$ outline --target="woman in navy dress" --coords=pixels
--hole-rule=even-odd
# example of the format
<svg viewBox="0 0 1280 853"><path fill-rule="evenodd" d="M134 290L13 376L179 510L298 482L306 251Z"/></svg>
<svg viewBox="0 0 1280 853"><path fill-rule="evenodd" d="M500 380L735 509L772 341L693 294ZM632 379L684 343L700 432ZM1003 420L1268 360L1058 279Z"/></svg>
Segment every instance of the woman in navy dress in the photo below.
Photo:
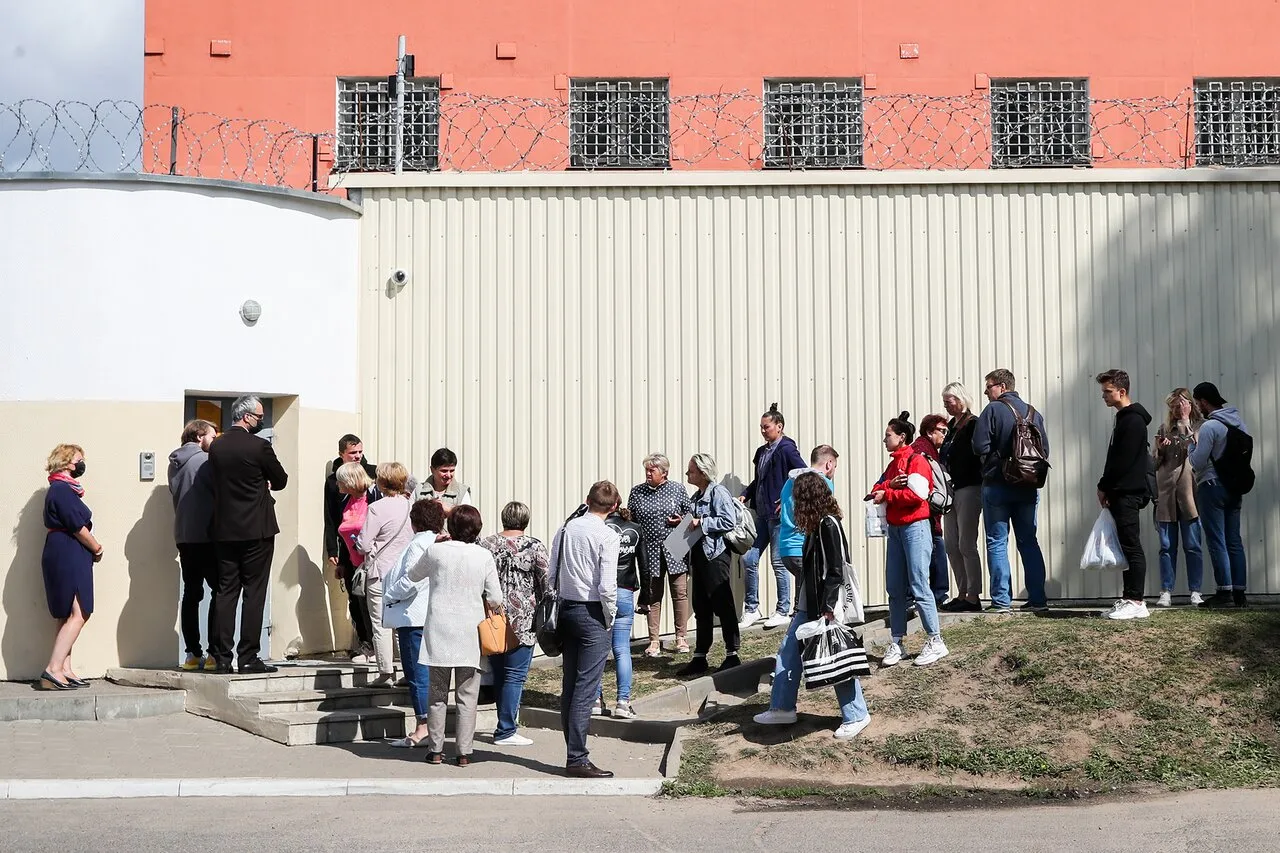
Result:
<svg viewBox="0 0 1280 853"><path fill-rule="evenodd" d="M70 656L74 644L93 609L93 564L101 560L104 550L92 533L91 512L83 501L84 489L77 480L85 471L84 453L80 446L60 443L50 454L47 465L49 485L44 508L44 522L48 532L42 556L42 568L48 606L51 614L59 623L50 659L40 681L41 688L62 690L88 686L87 682L78 678L71 667Z"/></svg>

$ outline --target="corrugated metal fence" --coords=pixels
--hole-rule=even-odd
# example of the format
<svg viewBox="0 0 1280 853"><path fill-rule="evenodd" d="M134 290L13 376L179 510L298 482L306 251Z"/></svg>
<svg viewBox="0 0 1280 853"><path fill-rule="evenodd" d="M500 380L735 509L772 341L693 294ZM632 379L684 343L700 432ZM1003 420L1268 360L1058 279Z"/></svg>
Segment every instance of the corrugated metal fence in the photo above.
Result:
<svg viewBox="0 0 1280 853"><path fill-rule="evenodd" d="M624 491L642 478L640 459L653 450L668 454L678 475L692 452L711 452L732 488L748 481L760 414L777 400L802 451L828 441L842 453L837 492L870 602L884 601L883 544L861 536L861 499L886 462L880 439L887 419L905 409L918 419L941 408L939 392L948 381L963 381L980 400L983 375L998 366L1014 370L1020 392L1046 414L1054 468L1040 508L1040 529L1053 597L1110 598L1119 593L1119 576L1087 574L1078 569L1081 546L1097 513L1095 491L1112 423L1091 377L1108 366L1126 367L1134 378L1134 397L1160 419L1169 390L1209 378L1238 405L1257 436L1258 489L1246 500L1244 528L1256 592L1280 592L1275 550L1280 524L1271 449L1277 438L1276 258L1280 249L1280 175L1270 172L1153 172L1036 173L1014 184L1004 175L932 177L840 175L797 185L755 172L696 177L541 175L456 177L451 186L373 187L355 192L364 206L362 356L364 437L373 459L400 459L422 473L435 446L453 447L492 531L503 502L519 498L534 508L533 534L546 538L596 479L610 478ZM1148 529L1149 591L1160 590L1154 527ZM410 273L403 289L389 280L397 267Z"/></svg>

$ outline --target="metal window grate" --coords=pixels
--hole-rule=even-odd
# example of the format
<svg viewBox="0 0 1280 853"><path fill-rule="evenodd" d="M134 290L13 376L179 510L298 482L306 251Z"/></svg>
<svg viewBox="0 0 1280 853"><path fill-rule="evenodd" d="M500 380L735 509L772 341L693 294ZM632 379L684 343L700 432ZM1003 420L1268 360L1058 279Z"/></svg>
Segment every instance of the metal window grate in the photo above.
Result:
<svg viewBox="0 0 1280 853"><path fill-rule="evenodd" d="M664 79L575 80L570 84L570 165L574 168L667 168L670 164L670 130L668 81Z"/></svg>
<svg viewBox="0 0 1280 853"><path fill-rule="evenodd" d="M1022 79L1018 80L992 80L990 90L992 141L992 167L999 168L1072 166L1087 166L1092 164L1090 141L1091 122L1088 83L1086 79Z"/></svg>
<svg viewBox="0 0 1280 853"><path fill-rule="evenodd" d="M764 168L795 169L811 168L822 169L858 168L863 165L863 92L861 79L821 79L817 80L765 80L765 129Z"/></svg>
<svg viewBox="0 0 1280 853"><path fill-rule="evenodd" d="M1199 80L1195 82L1196 165L1249 166L1280 164L1280 79L1231 79L1227 80Z"/></svg>
<svg viewBox="0 0 1280 853"><path fill-rule="evenodd" d="M335 168L339 171L387 172L395 170L395 101L386 78L340 78L338 82L338 130ZM404 170L429 171L438 169L440 126L440 91L438 78L406 78L404 110Z"/></svg>

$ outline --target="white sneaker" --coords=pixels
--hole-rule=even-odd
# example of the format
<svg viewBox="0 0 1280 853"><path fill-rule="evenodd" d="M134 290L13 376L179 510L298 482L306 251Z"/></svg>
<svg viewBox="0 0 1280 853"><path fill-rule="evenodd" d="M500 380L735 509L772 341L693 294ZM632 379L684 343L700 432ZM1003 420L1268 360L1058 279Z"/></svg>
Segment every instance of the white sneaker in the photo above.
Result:
<svg viewBox="0 0 1280 853"><path fill-rule="evenodd" d="M351 663L356 664L367 664L374 662L372 658L363 654L356 654L351 657Z"/></svg>
<svg viewBox="0 0 1280 853"><path fill-rule="evenodd" d="M1171 599L1171 592L1166 590L1167 591L1162 591L1156 603L1156 606L1164 608L1171 607L1172 602Z"/></svg>
<svg viewBox="0 0 1280 853"><path fill-rule="evenodd" d="M791 617L786 614L775 612L764 621L763 626L766 630L789 625Z"/></svg>
<svg viewBox="0 0 1280 853"><path fill-rule="evenodd" d="M1149 617L1149 612L1145 602L1140 603L1122 599L1116 601L1111 610L1103 614L1103 618L1115 620L1129 620Z"/></svg>
<svg viewBox="0 0 1280 853"><path fill-rule="evenodd" d="M740 629L748 628L763 618L758 608L748 610L744 607L743 613L739 625Z"/></svg>
<svg viewBox="0 0 1280 853"><path fill-rule="evenodd" d="M949 655L949 650L940 636L928 639L921 653L917 655L914 661L914 666L928 666Z"/></svg>
<svg viewBox="0 0 1280 853"><path fill-rule="evenodd" d="M887 667L896 665L901 661L903 653L902 647L899 642L891 642L884 653L881 662L881 667Z"/></svg>
<svg viewBox="0 0 1280 853"><path fill-rule="evenodd" d="M514 733L504 738L493 740L494 746L528 746L534 743L531 739L522 736L517 733Z"/></svg>
<svg viewBox="0 0 1280 853"><path fill-rule="evenodd" d="M798 718L796 711L790 711L771 709L752 717L755 723L763 725L790 725L796 723Z"/></svg>
<svg viewBox="0 0 1280 853"><path fill-rule="evenodd" d="M630 719L637 718L638 716L633 707L628 703L616 703L611 715L615 718Z"/></svg>
<svg viewBox="0 0 1280 853"><path fill-rule="evenodd" d="M834 739L846 740L853 739L865 729L871 723L871 715L869 714L861 720L852 722L844 723L837 728L833 734Z"/></svg>
<svg viewBox="0 0 1280 853"><path fill-rule="evenodd" d="M1203 604L1204 600L1200 592L1193 591L1190 595L1190 601L1191 605L1196 606Z"/></svg>

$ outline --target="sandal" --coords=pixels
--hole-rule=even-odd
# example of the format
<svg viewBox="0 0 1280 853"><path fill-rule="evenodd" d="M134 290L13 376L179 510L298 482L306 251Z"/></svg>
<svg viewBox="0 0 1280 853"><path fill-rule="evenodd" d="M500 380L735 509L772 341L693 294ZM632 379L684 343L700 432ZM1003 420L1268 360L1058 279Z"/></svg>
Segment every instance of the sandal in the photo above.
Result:
<svg viewBox="0 0 1280 853"><path fill-rule="evenodd" d="M468 767L470 763L470 755L460 755L455 758L456 767Z"/></svg>
<svg viewBox="0 0 1280 853"><path fill-rule="evenodd" d="M415 740L408 736L399 739L391 740L388 745L395 748L416 748L425 744L427 739L425 737L419 740Z"/></svg>
<svg viewBox="0 0 1280 853"><path fill-rule="evenodd" d="M444 762L444 754L441 752L428 752L424 759L427 764L434 765L442 765Z"/></svg>
<svg viewBox="0 0 1280 853"><path fill-rule="evenodd" d="M645 649L644 656L648 658L658 658L662 656L662 651L659 645L651 645Z"/></svg>

